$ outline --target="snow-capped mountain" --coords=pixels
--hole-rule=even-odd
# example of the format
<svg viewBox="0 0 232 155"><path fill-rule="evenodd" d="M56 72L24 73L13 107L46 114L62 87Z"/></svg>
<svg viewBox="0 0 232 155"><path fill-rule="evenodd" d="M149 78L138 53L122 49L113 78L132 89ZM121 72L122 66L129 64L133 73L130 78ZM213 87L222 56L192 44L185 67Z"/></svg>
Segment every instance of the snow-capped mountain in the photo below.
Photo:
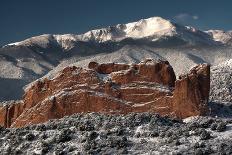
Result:
<svg viewBox="0 0 232 155"><path fill-rule="evenodd" d="M178 39L184 43L191 44L195 45L200 43L208 45L217 44L212 36L202 31L196 29L192 27L179 25L168 20L166 20L160 17L151 17L153 18L144 19L134 22L126 24L119 24L115 26L108 26L110 27L94 30L92 30L80 35L71 34L59 35L55 35L47 34L30 38L23 41L9 44L4 47L16 45L14 46L25 45L27 46L32 45L36 45L45 48L51 45L55 46L59 46L66 50L73 48L75 42L92 42L96 43L113 42L117 42L122 41L126 39L131 39L138 40L140 39L153 42L162 41L166 41L172 38Z"/></svg>
<svg viewBox="0 0 232 155"><path fill-rule="evenodd" d="M145 58L165 59L169 61L177 74L185 72L196 64L205 62L216 65L232 58L231 46L221 46L228 45L229 39L231 32L218 34L216 31L209 31L205 32L189 26L183 26L159 17L151 17L153 18L144 19L134 22L126 24L120 24L100 29L89 31L83 34L66 34L62 35L46 34L29 38L23 41L8 44L0 48L0 100L16 99L23 94L23 86L34 80L46 75L49 71L54 72L65 66L73 64L80 66L84 66L93 60L100 62L124 62L129 63L138 62Z"/></svg>
<svg viewBox="0 0 232 155"><path fill-rule="evenodd" d="M154 42L163 39L171 38L172 37L176 37L190 43L204 42L205 43L211 44L212 40L209 39L207 34L203 34L205 33L190 27L186 27L178 25L168 20L166 20L160 17L151 17L153 18L143 19L136 22L125 24L119 24L115 26L109 26L111 27L95 30L93 30L81 35L78 35L77 39L78 38L83 41L93 41L97 42L116 41L121 41L125 39L131 38L132 39L146 39Z"/></svg>
<svg viewBox="0 0 232 155"><path fill-rule="evenodd" d="M90 31L82 35L80 35L81 40L87 41L92 40L99 42L112 41L120 41L127 38L129 38L138 39L155 36L157 40L159 38L157 37L168 36L172 36L176 33L175 31L175 27L170 21L163 19L159 17L152 17L154 18L143 19L139 21L131 23L125 24L119 24L115 26L109 26L111 27L95 30Z"/></svg>

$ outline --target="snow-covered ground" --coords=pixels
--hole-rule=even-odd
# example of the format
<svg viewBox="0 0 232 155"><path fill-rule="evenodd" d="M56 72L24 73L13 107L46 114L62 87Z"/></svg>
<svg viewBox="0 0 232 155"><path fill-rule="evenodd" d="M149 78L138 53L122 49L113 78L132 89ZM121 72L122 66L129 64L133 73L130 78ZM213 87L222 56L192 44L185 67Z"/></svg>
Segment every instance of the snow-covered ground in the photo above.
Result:
<svg viewBox="0 0 232 155"><path fill-rule="evenodd" d="M232 59L229 60L212 67L211 72L211 90L210 94L211 100L216 100L222 102L232 102Z"/></svg>
<svg viewBox="0 0 232 155"><path fill-rule="evenodd" d="M107 115L95 113L91 113L87 114L78 114L60 119L61 120L52 120L44 124L34 125L18 129L8 129L0 128L0 151L2 155L13 154L69 154L67 155L76 154L232 154L232 128L231 126L232 120L226 119L217 119L209 117L197 117L186 120L184 122L167 118L161 117L157 115L146 113L122 115Z"/></svg>

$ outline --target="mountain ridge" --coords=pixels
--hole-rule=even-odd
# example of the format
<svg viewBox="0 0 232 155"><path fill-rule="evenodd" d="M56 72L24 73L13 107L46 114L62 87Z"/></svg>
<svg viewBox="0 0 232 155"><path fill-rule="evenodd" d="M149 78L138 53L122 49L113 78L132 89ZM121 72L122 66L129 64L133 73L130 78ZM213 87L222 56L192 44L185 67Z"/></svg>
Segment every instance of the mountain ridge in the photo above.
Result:
<svg viewBox="0 0 232 155"><path fill-rule="evenodd" d="M42 47L50 42L53 42L53 44L61 47L65 50L71 49L73 45L73 42L83 41L86 42L90 42L103 43L108 41L112 41L116 42L121 41L128 38L135 39L140 39L144 38L150 41L154 42L166 37L175 37L173 36L179 37L185 41L186 41L193 45L200 42L210 45L215 44L215 45L222 44L226 44L223 37L221 41L216 32L220 31L223 32L222 30L216 30L202 31L190 26L183 26L173 22L169 20L164 19L160 17L150 17L152 18L142 19L135 22L131 22L127 24L118 24L113 26L109 26L105 28L91 30L85 33L81 34L45 34L29 38L22 41L17 42L8 44L2 47L24 45L26 46L36 44ZM220 34L221 36L224 35L228 37L232 38L232 35L230 31L224 32L224 34Z"/></svg>

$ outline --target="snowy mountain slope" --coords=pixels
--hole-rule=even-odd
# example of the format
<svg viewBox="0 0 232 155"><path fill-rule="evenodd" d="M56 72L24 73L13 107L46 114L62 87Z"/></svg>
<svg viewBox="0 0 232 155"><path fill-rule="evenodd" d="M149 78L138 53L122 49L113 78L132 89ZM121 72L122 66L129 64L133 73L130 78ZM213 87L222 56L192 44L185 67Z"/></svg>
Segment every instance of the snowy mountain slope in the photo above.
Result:
<svg viewBox="0 0 232 155"><path fill-rule="evenodd" d="M76 57L72 57L72 59L67 59L63 61L56 67L52 70L45 76L51 78L60 70L67 66L71 65L82 67L87 67L90 61L95 61L101 63L115 62L118 63L137 63L144 59L148 58L168 60L173 67L175 72L177 76L181 74L186 73L194 66L200 63L208 63L214 65L221 63L227 60L232 56L232 54L228 48L171 48L156 48L148 46L127 45L114 52L97 54L93 56L81 57L83 58Z"/></svg>
<svg viewBox="0 0 232 155"><path fill-rule="evenodd" d="M199 57L195 56L193 59L193 55L188 53L179 52L174 50L170 51L168 49L164 49L159 51L158 49L150 49L142 48L138 46L131 46L127 45L129 46L125 46L119 50L112 53L103 54L97 55L93 57L85 57L78 61L72 60L68 60L64 61L50 72L49 76L53 77L53 75L57 73L56 72L69 65L73 65L87 68L89 62L94 61L101 63L115 62L118 63L139 63L141 59L142 60L146 59L147 58L168 60L174 68L174 69L177 74L178 75L182 73L186 73L189 69L197 64L206 62ZM181 62L187 62L184 66Z"/></svg>
<svg viewBox="0 0 232 155"><path fill-rule="evenodd" d="M34 46L33 48L24 46L20 46L18 47L13 47L1 48L0 51L0 95L0 100L7 100L16 99L23 95L23 91L22 87L26 84L41 77L41 76L45 74L57 65L62 57L62 53L61 55L58 50L53 50L55 51L54 53L51 47L51 52L48 48L45 53L43 49L35 48Z"/></svg>
<svg viewBox="0 0 232 155"><path fill-rule="evenodd" d="M220 30L210 30L205 32L212 36L214 40L223 43L221 44L225 44L232 45L232 31L227 31L227 32Z"/></svg>
<svg viewBox="0 0 232 155"><path fill-rule="evenodd" d="M47 48L52 46L55 47L59 47L64 49L68 49L72 47L72 42L78 41L76 37L76 35L67 34L65 35L58 35L46 34L42 34L44 35L37 36L30 38L27 39L20 42L11 43L7 45L3 46L5 47L14 46L36 46L42 48Z"/></svg>
<svg viewBox="0 0 232 155"><path fill-rule="evenodd" d="M182 26L159 17L151 17L153 18L143 19L136 22L125 24L119 24L115 26L90 31L86 33L77 35L73 34L56 35L48 34L33 37L20 42L8 44L0 49L0 79L0 85L3 86L7 80L10 86L12 81L19 81L9 87L15 87L16 96L19 96L23 93L22 86L45 75L50 71L51 71L51 75L61 68L68 65L74 64L80 66L86 66L89 61L108 62L137 62L145 58L149 57L157 59L165 59L169 61L178 75L185 72L198 63L206 62L215 65L232 58L231 50L230 46L225 47L220 45L225 42L218 42L211 34L196 29L192 27ZM0 100L6 100L17 99L17 97L3 94L12 94L12 89L5 89L5 87L0 87Z"/></svg>

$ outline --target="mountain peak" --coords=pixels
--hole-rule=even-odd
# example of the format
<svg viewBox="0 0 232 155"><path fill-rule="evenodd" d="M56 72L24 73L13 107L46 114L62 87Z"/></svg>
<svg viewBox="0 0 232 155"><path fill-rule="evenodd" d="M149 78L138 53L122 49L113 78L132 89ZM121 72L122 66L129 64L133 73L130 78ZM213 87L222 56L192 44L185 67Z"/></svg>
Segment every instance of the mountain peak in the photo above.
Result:
<svg viewBox="0 0 232 155"><path fill-rule="evenodd" d="M171 22L160 17L151 17L153 18L143 19L137 22L126 24L127 28L125 31L127 32L127 36L129 37L138 38L145 37L153 35L162 35L167 34L165 35L170 35L170 34L174 29L175 31L175 27Z"/></svg>
<svg viewBox="0 0 232 155"><path fill-rule="evenodd" d="M175 26L168 20L164 19L160 17L150 17L152 18L142 19L138 21L125 24L119 24L115 26L110 26L106 28L94 30L88 32L80 36L81 40L85 40L85 41L89 40L93 40L99 42L104 42L110 40L118 41L127 38L132 38L137 39L152 36L169 36L173 35L173 32L175 32Z"/></svg>

